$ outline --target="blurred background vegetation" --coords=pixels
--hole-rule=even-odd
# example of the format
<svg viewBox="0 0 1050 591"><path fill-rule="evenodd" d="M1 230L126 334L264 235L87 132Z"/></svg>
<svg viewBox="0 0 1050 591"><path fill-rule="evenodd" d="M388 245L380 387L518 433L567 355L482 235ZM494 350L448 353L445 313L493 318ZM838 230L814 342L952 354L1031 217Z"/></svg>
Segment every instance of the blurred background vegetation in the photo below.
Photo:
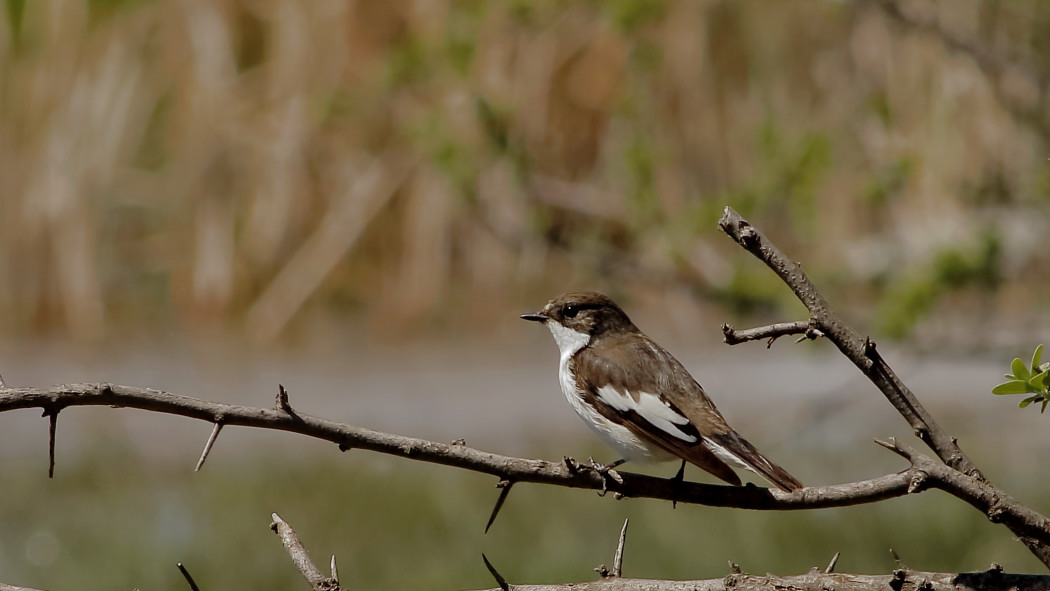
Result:
<svg viewBox="0 0 1050 591"><path fill-rule="evenodd" d="M376 318L373 329L442 328L469 317L465 330L486 332L486 321L507 300L531 305L570 284L597 284L630 297L674 292L744 312L769 311L791 299L774 279L717 233L714 222L727 203L759 224L819 280L888 336L908 336L918 322L964 314L1002 330L1023 329L1047 302L1047 82L1050 47L1039 33L1050 23L1050 10L1038 1L886 2L449 1L83 0L5 0L0 23L0 241L0 332L11 336L45 332L85 339L164 330L242 331L269 342L286 330L327 324L333 317Z"/></svg>
<svg viewBox="0 0 1050 591"><path fill-rule="evenodd" d="M1001 353L984 384L966 393L985 398L1010 359L1049 339L1050 105L1050 5L1038 0L757 1L709 0L415 0L2 0L0 33L0 369L12 384L111 379L209 397L206 383L245 391L243 371L266 373L265 363L244 365L243 356L331 357L380 342L398 356L421 343L476 342L522 362L541 346L512 319L567 288L601 288L680 342L704 329L717 342L717 324L802 318L799 306L775 277L716 230L724 205L738 209L805 267L829 299L860 331L926 352ZM628 559L632 576L721 577L724 561L754 555L756 571L800 572L857 543L843 570L889 570L888 546L915 545L911 567L937 569L984 568L991 559L1016 568L1039 568L1006 533L934 501L785 516L600 501L578 492L517 490L494 533L479 536L494 493L479 477L384 460L352 459L241 449L241 462L194 476L135 447L137 434L97 419L55 482L40 481L38 440L4 435L11 462L0 471L0 581L55 588L178 588L173 563L196 551L205 588L246 582L259 589L294 587L297 577L264 527L279 498L302 508L286 516L318 553L339 552L351 587L478 587L492 585L478 558L482 545L512 582L578 580L610 556L624 511L639 517ZM790 451L808 481L877 475L822 454L828 432L856 434L856 426L811 422L823 412L808 406L770 439ZM1000 442L991 425L966 422L980 402L944 404L964 426L1020 497L1049 483L1031 472L1038 443ZM554 413L570 413L557 394L549 341L525 382ZM504 453L561 455L587 448L542 443ZM105 374L128 350L147 351L132 370ZM943 370L948 395L958 396L955 366ZM395 389L403 369L394 365L380 383ZM149 435L165 438L186 427L175 421ZM390 414L412 415L412 407L388 402ZM772 420L742 418L758 433Z"/></svg>

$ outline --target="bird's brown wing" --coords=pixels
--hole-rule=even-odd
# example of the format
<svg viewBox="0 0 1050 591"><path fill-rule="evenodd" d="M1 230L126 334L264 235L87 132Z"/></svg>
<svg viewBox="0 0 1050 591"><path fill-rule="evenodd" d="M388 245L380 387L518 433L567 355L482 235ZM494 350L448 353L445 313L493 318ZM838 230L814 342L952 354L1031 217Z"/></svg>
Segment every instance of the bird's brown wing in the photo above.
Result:
<svg viewBox="0 0 1050 591"><path fill-rule="evenodd" d="M582 375L591 376L584 388L584 394L603 416L626 427L634 434L732 484L739 485L741 481L734 471L708 448L713 444L782 490L790 492L803 486L797 479L762 455L755 447L731 428L700 386L673 356L649 338L636 333L640 337L600 343L582 350L576 356L577 369ZM666 410L656 409L661 413L670 412L685 418L681 421L666 422L650 416L618 401L607 402L612 387L622 396L630 396L637 404L643 394L656 395L665 403Z"/></svg>

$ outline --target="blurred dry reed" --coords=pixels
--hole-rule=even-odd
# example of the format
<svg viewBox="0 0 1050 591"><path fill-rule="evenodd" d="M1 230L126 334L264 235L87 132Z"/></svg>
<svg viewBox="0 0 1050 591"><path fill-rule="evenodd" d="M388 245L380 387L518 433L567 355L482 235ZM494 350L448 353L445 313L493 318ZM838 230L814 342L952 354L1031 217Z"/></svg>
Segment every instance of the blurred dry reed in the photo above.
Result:
<svg viewBox="0 0 1050 591"><path fill-rule="evenodd" d="M1032 319L1016 311L1046 309L1048 194L1047 142L1050 8L1041 2L980 0L803 2L630 0L545 2L313 0L5 0L0 26L0 334L55 332L86 339L176 327L218 327L272 341L305 314L366 315L382 326L435 321L451 307L483 318L494 302L535 302L566 286L592 285L624 294L685 293L747 312L778 305L772 280L737 265L736 253L713 228L727 202L762 225L831 288L838 288L890 334L904 334L942 302L1022 330Z"/></svg>

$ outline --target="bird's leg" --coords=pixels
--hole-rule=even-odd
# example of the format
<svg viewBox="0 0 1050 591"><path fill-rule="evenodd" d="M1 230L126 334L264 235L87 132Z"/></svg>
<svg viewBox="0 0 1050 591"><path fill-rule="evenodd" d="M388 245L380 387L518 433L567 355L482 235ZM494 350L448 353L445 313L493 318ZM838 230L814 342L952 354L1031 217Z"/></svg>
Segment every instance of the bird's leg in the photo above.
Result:
<svg viewBox="0 0 1050 591"><path fill-rule="evenodd" d="M680 467L673 479L677 483L681 483L684 479L684 472L686 464L686 460L682 460Z"/></svg>
<svg viewBox="0 0 1050 591"><path fill-rule="evenodd" d="M684 472L686 464L686 460L682 460L680 467L676 475L672 479L672 481L676 487L681 485L684 480ZM677 500L672 498L672 509L676 508Z"/></svg>
<svg viewBox="0 0 1050 591"><path fill-rule="evenodd" d="M602 489L598 494L603 497L607 492L607 487L608 479L611 479L618 484L623 484L623 478L613 469L626 462L626 458L621 458L608 465L600 464L591 457L588 458L591 469L592 469L603 477L603 484Z"/></svg>

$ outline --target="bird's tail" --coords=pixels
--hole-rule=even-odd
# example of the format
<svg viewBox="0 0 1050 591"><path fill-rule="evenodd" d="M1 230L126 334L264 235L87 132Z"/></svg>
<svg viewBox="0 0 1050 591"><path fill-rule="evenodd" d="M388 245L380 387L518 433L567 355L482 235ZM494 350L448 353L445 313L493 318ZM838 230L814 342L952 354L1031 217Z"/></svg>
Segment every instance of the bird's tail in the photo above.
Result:
<svg viewBox="0 0 1050 591"><path fill-rule="evenodd" d="M722 460L737 465L754 472L772 484L786 492L791 492L803 488L803 484L784 469L764 456L749 442L733 430L727 432L705 437L704 443L709 445L711 451Z"/></svg>

